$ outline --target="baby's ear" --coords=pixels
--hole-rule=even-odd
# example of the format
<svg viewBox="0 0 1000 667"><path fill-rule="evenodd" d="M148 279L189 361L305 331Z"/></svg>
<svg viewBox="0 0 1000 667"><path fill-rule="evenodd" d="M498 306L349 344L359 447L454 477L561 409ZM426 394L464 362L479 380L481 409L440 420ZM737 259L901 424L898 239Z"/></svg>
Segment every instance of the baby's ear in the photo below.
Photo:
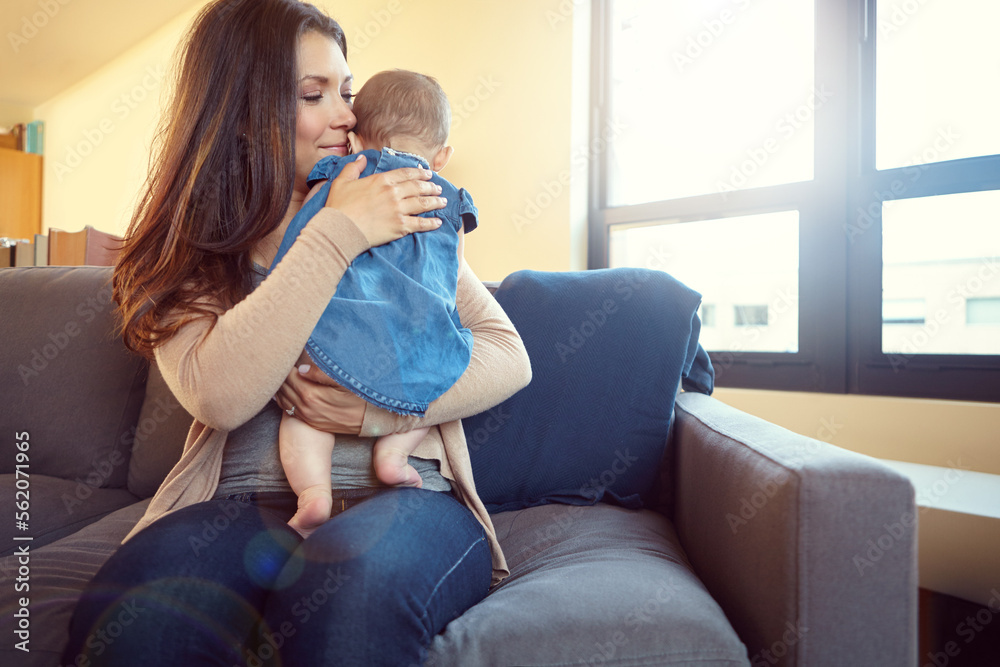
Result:
<svg viewBox="0 0 1000 667"><path fill-rule="evenodd" d="M443 146L435 156L431 164L432 171L438 172L442 170L448 163L454 152L454 148L450 146Z"/></svg>
<svg viewBox="0 0 1000 667"><path fill-rule="evenodd" d="M364 148L362 140L358 136L354 131L348 133L349 147L352 154L360 153Z"/></svg>

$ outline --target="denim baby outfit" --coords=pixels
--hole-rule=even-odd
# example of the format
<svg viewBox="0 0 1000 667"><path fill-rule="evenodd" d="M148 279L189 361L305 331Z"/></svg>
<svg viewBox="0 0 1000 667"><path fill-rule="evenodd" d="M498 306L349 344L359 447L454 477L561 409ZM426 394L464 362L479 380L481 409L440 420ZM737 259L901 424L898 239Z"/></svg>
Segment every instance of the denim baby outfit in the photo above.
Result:
<svg viewBox="0 0 1000 667"><path fill-rule="evenodd" d="M462 326L455 304L458 267L458 233L463 225L466 233L478 226L478 213L470 195L434 173L431 180L440 186L448 206L421 215L440 218L443 224L435 230L410 234L387 244L371 248L353 260L307 342L306 351L319 368L337 382L370 403L400 414L423 416L429 404L453 385L469 364L473 342L471 331ZM330 188L330 181L362 153L368 159L362 177L402 167L430 166L421 157L385 148L342 157L330 156L318 161L307 178L310 186L323 179L328 180L291 220L270 270L274 269L310 219L324 207Z"/></svg>

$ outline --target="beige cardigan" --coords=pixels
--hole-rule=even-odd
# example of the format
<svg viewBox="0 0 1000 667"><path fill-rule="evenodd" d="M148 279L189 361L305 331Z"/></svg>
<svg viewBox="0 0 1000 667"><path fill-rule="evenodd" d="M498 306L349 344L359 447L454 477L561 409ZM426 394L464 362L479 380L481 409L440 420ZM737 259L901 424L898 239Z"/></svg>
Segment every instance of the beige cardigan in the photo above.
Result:
<svg viewBox="0 0 1000 667"><path fill-rule="evenodd" d="M155 350L156 361L169 388L194 419L181 458L163 481L143 517L122 542L170 511L212 498L219 481L223 450L228 432L249 421L271 400L289 373L352 259L370 248L365 236L351 220L336 210L325 208L309 222L277 268L244 300L219 316L213 327L207 317L186 323L176 335ZM475 489L468 449L460 420L498 404L528 384L531 374L527 354L515 329L499 305L463 260L458 280L457 305L462 323L473 332L474 342L469 368L446 393L431 403L424 418L402 416L367 404L360 436L375 436L437 425L413 454L440 462L441 473L454 483L458 497L473 513L487 532L493 556L493 585L509 574L491 521Z"/></svg>

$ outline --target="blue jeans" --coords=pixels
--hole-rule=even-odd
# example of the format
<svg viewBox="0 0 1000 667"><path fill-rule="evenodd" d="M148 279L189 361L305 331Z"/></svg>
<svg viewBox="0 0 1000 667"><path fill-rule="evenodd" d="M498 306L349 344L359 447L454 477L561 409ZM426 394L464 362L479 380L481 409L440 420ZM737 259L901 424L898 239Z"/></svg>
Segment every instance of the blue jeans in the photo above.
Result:
<svg viewBox="0 0 1000 667"><path fill-rule="evenodd" d="M226 665L420 665L435 634L487 594L491 578L491 556L484 530L468 509L448 493L409 488L389 488L341 511L304 541L286 523L294 511L294 493L279 501L212 500L192 505L165 516L126 542L104 565L81 596L69 628L70 638L61 665ZM77 662L81 653L91 662Z"/></svg>

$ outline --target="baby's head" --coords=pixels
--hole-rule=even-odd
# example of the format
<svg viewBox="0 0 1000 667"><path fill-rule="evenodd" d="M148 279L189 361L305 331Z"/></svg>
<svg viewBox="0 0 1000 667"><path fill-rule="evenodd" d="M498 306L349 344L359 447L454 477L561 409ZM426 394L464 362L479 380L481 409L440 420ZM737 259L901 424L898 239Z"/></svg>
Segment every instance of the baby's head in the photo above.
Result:
<svg viewBox="0 0 1000 667"><path fill-rule="evenodd" d="M433 77L399 69L380 72L369 79L355 97L354 108L357 124L354 130L362 148L379 150L384 147L415 154L425 158L433 171L440 171L447 163L453 151L447 142L451 120L450 106L443 90Z"/></svg>

